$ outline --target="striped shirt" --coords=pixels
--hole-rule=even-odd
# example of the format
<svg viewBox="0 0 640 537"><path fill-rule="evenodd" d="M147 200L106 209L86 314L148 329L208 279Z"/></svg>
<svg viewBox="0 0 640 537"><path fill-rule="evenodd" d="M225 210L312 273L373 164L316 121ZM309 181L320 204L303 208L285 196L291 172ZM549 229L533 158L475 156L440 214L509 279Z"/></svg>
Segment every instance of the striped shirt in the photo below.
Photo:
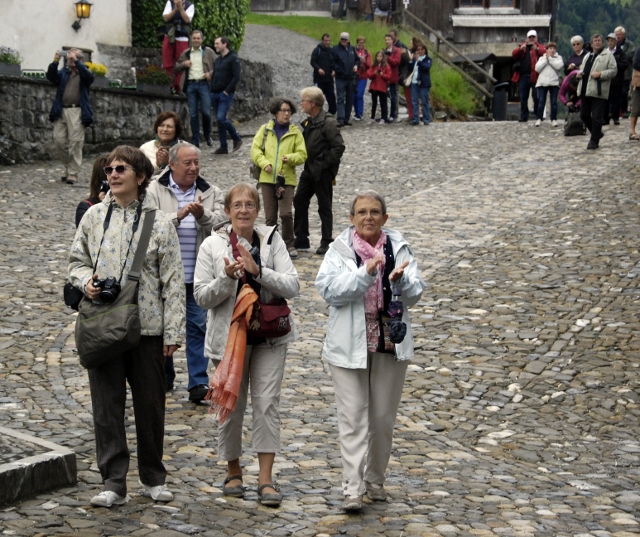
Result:
<svg viewBox="0 0 640 537"><path fill-rule="evenodd" d="M185 283L193 283L197 254L197 227L195 218L191 213L182 220L176 230L178 235L184 270ZM196 187L195 182L193 186L185 192L175 183L171 173L169 179L170 186L178 202L178 212L185 206L192 202L196 201Z"/></svg>

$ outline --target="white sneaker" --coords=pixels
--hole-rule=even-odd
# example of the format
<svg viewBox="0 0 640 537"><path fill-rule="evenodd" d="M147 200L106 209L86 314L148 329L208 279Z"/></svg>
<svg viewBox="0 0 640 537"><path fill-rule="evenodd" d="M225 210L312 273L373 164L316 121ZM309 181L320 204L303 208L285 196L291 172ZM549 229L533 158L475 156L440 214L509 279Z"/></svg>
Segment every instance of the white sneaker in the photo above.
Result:
<svg viewBox="0 0 640 537"><path fill-rule="evenodd" d="M384 125L386 123L384 119L380 119L379 124Z"/></svg>
<svg viewBox="0 0 640 537"><path fill-rule="evenodd" d="M539 119L538 119L535 124L535 127L537 127L541 126L542 121Z"/></svg>
<svg viewBox="0 0 640 537"><path fill-rule="evenodd" d="M169 502L173 500L173 494L167 489L166 485L150 486L146 485L139 480L139 484L143 487L143 496L147 497L151 497L153 500L163 502Z"/></svg>
<svg viewBox="0 0 640 537"><path fill-rule="evenodd" d="M121 496L114 492L105 490L92 498L90 501L90 505L97 507L106 507L108 508L115 504L116 505L123 505L130 499L129 496Z"/></svg>
<svg viewBox="0 0 640 537"><path fill-rule="evenodd" d="M551 126L554 127L558 127L558 123L557 120L553 120L551 123Z"/></svg>
<svg viewBox="0 0 640 537"><path fill-rule="evenodd" d="M354 119L356 121L361 121L362 119L361 117L357 116L355 116Z"/></svg>

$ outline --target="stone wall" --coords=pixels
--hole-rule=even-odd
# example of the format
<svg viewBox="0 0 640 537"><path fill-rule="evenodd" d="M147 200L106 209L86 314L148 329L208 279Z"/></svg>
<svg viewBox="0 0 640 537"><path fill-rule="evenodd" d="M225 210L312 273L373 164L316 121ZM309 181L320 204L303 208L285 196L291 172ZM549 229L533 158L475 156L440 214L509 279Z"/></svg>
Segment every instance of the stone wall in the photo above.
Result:
<svg viewBox="0 0 640 537"><path fill-rule="evenodd" d="M56 158L52 137L53 127L48 117L55 95L56 87L46 81L0 75L0 165L4 165ZM189 117L186 98L181 96L163 96L127 90L106 88L91 88L91 98L94 110L94 124L86 129L84 154L109 150L120 144L138 145L152 138L151 128L158 114L166 110L172 110L179 114L185 125L185 139L189 139ZM234 122L248 121L263 114L267 108L269 99L273 97L273 80L271 66L241 60L243 74L235 96L235 101L229 116Z"/></svg>

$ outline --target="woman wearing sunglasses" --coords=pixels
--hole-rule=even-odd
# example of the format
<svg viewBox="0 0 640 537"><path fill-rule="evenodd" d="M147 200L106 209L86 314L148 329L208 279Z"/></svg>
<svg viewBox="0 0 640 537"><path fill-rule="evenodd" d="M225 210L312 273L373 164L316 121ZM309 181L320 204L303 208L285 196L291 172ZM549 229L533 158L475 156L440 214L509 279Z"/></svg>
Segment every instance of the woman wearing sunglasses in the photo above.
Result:
<svg viewBox="0 0 640 537"><path fill-rule="evenodd" d="M173 355L184 339L185 313L185 289L179 243L175 227L161 211L156 210L154 223L139 281L139 308L142 336L137 347L113 358L103 366L88 370L93 411L98 465L105 489L90 500L92 505L102 507L125 504L128 499L126 480L130 457L126 439L125 421L126 383L130 385L136 424L138 466L143 495L166 503L174 498L165 485L166 470L162 462L165 406L165 357ZM110 189L103 201L90 207L80 222L70 252L69 281L93 301L100 301L105 279L112 278L123 285L131 267L143 226L138 226L155 207L145 195L153 170L151 162L139 149L120 145L108 155L104 170Z"/></svg>

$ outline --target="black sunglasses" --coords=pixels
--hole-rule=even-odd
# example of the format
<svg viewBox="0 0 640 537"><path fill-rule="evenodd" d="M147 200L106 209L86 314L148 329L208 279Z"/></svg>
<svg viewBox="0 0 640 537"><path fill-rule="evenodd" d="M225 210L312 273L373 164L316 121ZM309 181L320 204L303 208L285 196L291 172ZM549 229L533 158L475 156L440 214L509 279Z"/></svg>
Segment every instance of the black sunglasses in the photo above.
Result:
<svg viewBox="0 0 640 537"><path fill-rule="evenodd" d="M107 176L111 175L114 171L120 175L124 173L127 169L132 169L135 173L136 169L131 166L121 165L119 165L114 167L110 166L107 166L103 168L104 171Z"/></svg>

